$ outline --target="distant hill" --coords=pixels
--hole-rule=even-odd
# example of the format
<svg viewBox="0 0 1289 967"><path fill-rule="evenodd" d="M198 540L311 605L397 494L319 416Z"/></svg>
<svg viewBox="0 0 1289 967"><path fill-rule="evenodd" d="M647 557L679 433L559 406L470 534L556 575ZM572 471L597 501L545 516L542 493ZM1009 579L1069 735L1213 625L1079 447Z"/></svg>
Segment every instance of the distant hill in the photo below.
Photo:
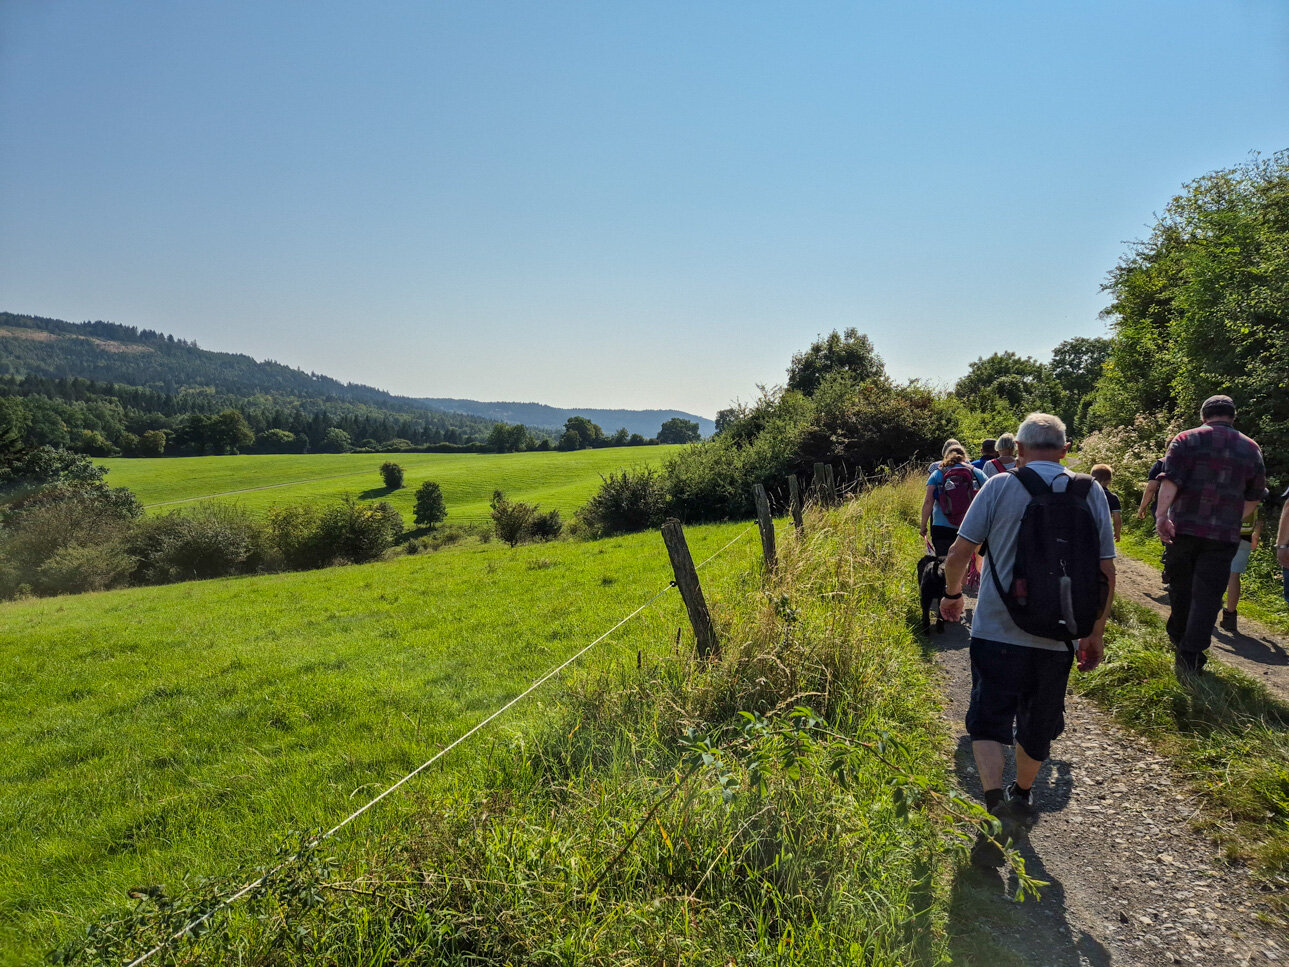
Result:
<svg viewBox="0 0 1289 967"><path fill-rule="evenodd" d="M569 415L585 415L611 434L621 426L650 440L666 420L677 416L697 421L704 436L713 433L713 422L677 411L567 410L536 404L411 398L244 355L203 350L196 343L151 330L102 321L77 323L0 311L0 411L13 399L9 422L23 425L27 443L72 447L99 457L116 453L152 455L139 441L148 430L166 433L165 453L208 453L247 448L245 432L226 420L220 431L209 420L232 409L241 414L259 452L293 452L391 446L485 448L495 423L523 424L531 430L530 446L549 436L557 440Z"/></svg>
<svg viewBox="0 0 1289 967"><path fill-rule="evenodd" d="M638 433L648 439L655 437L664 422L677 417L698 423L701 434L706 438L716 432L713 420L682 411L670 410L640 410L584 408L564 409L536 403L510 402L485 402L473 400L448 398L423 398L418 401L435 409L471 415L508 423L517 423L554 430L562 429L566 420L573 416L584 416L610 434L623 427L631 433Z"/></svg>

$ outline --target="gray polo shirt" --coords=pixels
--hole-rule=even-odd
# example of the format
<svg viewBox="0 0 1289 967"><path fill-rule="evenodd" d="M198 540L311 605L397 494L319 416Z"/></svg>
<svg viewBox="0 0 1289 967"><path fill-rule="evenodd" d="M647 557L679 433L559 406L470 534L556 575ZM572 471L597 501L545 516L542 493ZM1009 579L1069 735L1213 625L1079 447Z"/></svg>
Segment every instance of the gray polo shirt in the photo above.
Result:
<svg viewBox="0 0 1289 967"><path fill-rule="evenodd" d="M1023 483L1009 474L998 474L990 478L974 499L959 530L959 536L975 544L988 542L988 551L971 629L972 637L1056 651L1066 651L1065 643L1028 634L1014 623L995 587L990 571L995 566L1004 589L1010 585L1021 519L1031 498ZM1103 488L1094 481L1087 498L1100 539L1100 556L1103 560L1116 558L1111 517ZM1051 461L1031 461L1026 465L1034 470L1051 486L1058 475L1072 476L1061 464ZM1057 481L1053 489L1062 490L1065 485Z"/></svg>

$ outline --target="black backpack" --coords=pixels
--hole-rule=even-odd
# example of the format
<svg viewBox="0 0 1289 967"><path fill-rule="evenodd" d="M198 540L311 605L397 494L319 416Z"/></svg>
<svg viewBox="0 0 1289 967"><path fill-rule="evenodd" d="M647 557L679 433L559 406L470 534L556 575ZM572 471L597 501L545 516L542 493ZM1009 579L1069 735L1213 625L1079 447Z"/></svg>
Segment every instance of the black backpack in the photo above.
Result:
<svg viewBox="0 0 1289 967"><path fill-rule="evenodd" d="M990 567L994 584L1016 626L1035 636L1063 641L1073 649L1073 640L1090 634L1103 608L1109 585L1100 569L1100 535L1087 501L1094 480L1086 474L1068 475L1064 490L1054 491L1035 470L1029 467L1006 471L1019 479L1031 496L1020 524L1010 589L1004 590L994 565Z"/></svg>

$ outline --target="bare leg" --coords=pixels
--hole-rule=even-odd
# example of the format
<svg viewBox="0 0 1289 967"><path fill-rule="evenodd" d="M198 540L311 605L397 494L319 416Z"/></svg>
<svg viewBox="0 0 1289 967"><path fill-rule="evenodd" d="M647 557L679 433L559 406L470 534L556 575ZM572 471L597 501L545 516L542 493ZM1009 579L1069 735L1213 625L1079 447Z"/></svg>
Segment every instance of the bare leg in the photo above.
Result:
<svg viewBox="0 0 1289 967"><path fill-rule="evenodd" d="M1003 744L986 740L978 740L972 742L972 749L981 783L984 791L1001 790L1005 759Z"/></svg>
<svg viewBox="0 0 1289 967"><path fill-rule="evenodd" d="M1231 573L1228 582L1226 596L1225 610L1232 612L1237 611L1241 592L1241 575L1238 573Z"/></svg>
<svg viewBox="0 0 1289 967"><path fill-rule="evenodd" d="M1032 759L1018 742L1015 748L1015 753L1017 768L1017 784L1023 789L1031 789L1043 762Z"/></svg>

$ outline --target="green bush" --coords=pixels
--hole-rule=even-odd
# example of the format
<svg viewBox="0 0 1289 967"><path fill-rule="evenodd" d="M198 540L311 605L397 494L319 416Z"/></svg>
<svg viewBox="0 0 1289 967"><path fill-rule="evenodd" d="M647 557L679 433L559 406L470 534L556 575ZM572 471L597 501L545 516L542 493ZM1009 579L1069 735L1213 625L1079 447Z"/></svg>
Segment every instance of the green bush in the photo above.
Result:
<svg viewBox="0 0 1289 967"><path fill-rule="evenodd" d="M71 544L58 549L41 564L36 573L33 588L43 593L56 594L106 590L126 583L136 563L121 540L93 544Z"/></svg>
<svg viewBox="0 0 1289 967"><path fill-rule="evenodd" d="M531 536L535 539L543 541L553 540L559 537L563 529L563 524L560 513L556 508L546 513L535 512L529 527Z"/></svg>
<svg viewBox="0 0 1289 967"><path fill-rule="evenodd" d="M394 490L401 489L404 484L404 472L402 467L398 464L391 461L386 461L381 465L380 470L381 475L384 485L387 490Z"/></svg>
<svg viewBox="0 0 1289 967"><path fill-rule="evenodd" d="M257 570L263 563L267 537L264 526L245 511L228 505L204 504L190 511L176 511L141 521L131 540L130 549L138 562L134 577L141 583L167 583L184 580L213 578Z"/></svg>
<svg viewBox="0 0 1289 967"><path fill-rule="evenodd" d="M577 511L576 520L591 536L600 537L643 530L660 526L665 519L666 503L666 491L663 477L650 467L633 473L625 469L619 474L611 473L602 479L601 487L588 503Z"/></svg>
<svg viewBox="0 0 1289 967"><path fill-rule="evenodd" d="M521 502L507 501L499 491L494 494L493 507L491 515L497 537L514 547L532 537L531 526L537 511L537 507Z"/></svg>
<svg viewBox="0 0 1289 967"><path fill-rule="evenodd" d="M351 497L345 497L341 503L327 508L320 515L312 538L315 549L325 556L324 564L338 559L354 563L362 563L376 559L388 551L402 535L403 527L401 515L389 504L383 501L370 505L359 504Z"/></svg>

